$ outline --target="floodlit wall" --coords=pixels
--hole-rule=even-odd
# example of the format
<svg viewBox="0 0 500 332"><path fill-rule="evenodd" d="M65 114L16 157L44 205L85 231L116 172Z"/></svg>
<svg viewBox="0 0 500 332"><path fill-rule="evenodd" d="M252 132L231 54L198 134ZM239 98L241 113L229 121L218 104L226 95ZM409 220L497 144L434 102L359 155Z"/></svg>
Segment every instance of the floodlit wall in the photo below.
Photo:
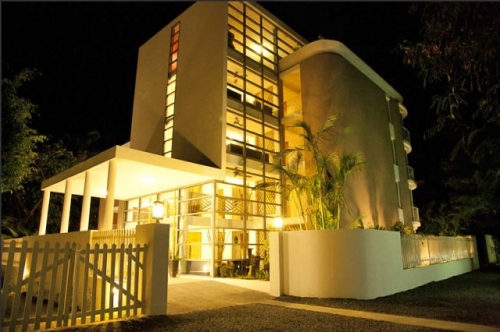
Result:
<svg viewBox="0 0 500 332"><path fill-rule="evenodd" d="M303 120L310 124L313 132L319 131L328 117L334 115L338 116L335 128L334 141L322 147L325 152L348 153L362 153L365 163L362 171L350 176L345 186L344 195L353 214L343 213L341 222L345 226L361 214L365 228L376 226L391 227L396 221L404 219L405 225L412 226L413 216L412 199L407 177L408 167L403 142L403 117L399 108L402 97L386 82L343 44L332 40L320 40L312 42L280 61L280 70L288 75L286 79L293 81L295 76L300 76L300 82L288 82L290 87L300 86L301 103Z"/></svg>
<svg viewBox="0 0 500 332"><path fill-rule="evenodd" d="M172 157L178 159L214 167L223 168L223 158L225 125L226 71L227 41L227 2L204 2L194 4L139 48L130 142L131 148L162 155L163 147L166 102L171 30L175 24L180 23L179 47L175 94L174 125L172 143Z"/></svg>
<svg viewBox="0 0 500 332"><path fill-rule="evenodd" d="M275 296L286 295L304 297L372 299L404 291L435 281L446 279L478 268L477 259L466 259L445 263L410 269L403 269L400 233L391 231L367 230L345 230L338 230L274 232L270 233L271 295Z"/></svg>
<svg viewBox="0 0 500 332"><path fill-rule="evenodd" d="M324 147L325 152L337 152L362 153L365 163L361 172L352 173L345 187L345 196L353 214L343 213L342 224L350 223L357 216L361 214L367 227L375 225L390 227L398 220L398 200L394 169L393 152L389 129L388 105L385 93L362 73L340 55L331 53L325 53L316 55L301 62L300 67L304 120L312 126L314 132L320 130L328 116L338 114L333 144ZM411 203L407 202L406 207L407 213L406 220L410 221ZM401 149L404 154L403 147L401 142Z"/></svg>

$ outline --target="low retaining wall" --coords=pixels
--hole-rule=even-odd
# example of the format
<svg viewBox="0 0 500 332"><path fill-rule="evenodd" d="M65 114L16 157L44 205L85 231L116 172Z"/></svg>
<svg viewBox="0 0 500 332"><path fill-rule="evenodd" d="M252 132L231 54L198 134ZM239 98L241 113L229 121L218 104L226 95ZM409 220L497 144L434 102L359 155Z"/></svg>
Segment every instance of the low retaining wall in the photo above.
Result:
<svg viewBox="0 0 500 332"><path fill-rule="evenodd" d="M430 282L440 280L471 271L478 267L477 259L468 259L410 269L403 269L400 233L391 231L369 230L345 230L338 230L275 232L270 233L270 292L272 296L288 295L302 297L370 299L389 295L414 288Z"/></svg>

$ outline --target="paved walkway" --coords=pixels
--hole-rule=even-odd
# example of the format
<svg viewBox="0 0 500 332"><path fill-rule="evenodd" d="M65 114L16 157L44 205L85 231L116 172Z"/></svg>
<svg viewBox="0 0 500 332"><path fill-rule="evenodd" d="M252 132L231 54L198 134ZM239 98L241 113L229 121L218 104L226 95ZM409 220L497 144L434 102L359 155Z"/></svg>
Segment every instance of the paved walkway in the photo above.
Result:
<svg viewBox="0 0 500 332"><path fill-rule="evenodd" d="M421 327L448 330L477 332L482 331L487 332L500 331L500 328L455 322L411 317L334 308L323 307L276 301L269 293L269 282L258 280L250 280L219 278L212 278L188 276L183 276L176 278L169 278L168 297L168 305L167 309L168 315L174 315L186 313L254 303L319 312L356 318L360 318Z"/></svg>

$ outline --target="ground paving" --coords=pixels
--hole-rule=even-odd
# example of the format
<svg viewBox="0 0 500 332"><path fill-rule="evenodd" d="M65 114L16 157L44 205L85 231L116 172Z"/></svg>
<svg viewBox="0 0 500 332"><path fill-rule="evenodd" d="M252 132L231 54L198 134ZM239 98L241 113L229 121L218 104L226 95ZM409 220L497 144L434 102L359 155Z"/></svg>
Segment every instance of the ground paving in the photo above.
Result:
<svg viewBox="0 0 500 332"><path fill-rule="evenodd" d="M345 309L279 301L269 294L269 282L258 280L227 279L187 276L169 278L167 315L149 316L97 324L67 328L56 330L65 332L88 331L136 332L141 331L155 332L174 331L178 332L189 331L317 331L351 331L418 332L454 331L487 332L500 331L500 327L478 325L440 320Z"/></svg>
<svg viewBox="0 0 500 332"><path fill-rule="evenodd" d="M479 325L456 322L420 318L352 310L316 306L276 301L269 293L269 282L258 280L230 279L211 279L195 277L169 278L168 309L168 315L176 315L208 310L218 309L232 306L245 305L256 303L283 308L303 310L361 319L365 319L409 326L420 327L424 329L430 329L477 332L482 331L487 332L500 331L497 327Z"/></svg>

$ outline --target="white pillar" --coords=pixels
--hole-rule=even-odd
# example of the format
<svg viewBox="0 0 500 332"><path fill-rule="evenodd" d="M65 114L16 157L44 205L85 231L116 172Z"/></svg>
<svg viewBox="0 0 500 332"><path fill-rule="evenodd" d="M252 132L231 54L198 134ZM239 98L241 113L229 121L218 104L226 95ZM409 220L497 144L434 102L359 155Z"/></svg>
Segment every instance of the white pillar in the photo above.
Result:
<svg viewBox="0 0 500 332"><path fill-rule="evenodd" d="M126 202L124 201L119 200L118 203L118 208L117 225L117 229L124 229L124 214L126 207Z"/></svg>
<svg viewBox="0 0 500 332"><path fill-rule="evenodd" d="M283 261L283 233L274 231L269 233L269 242L270 280L270 295L278 297L284 294L284 284Z"/></svg>
<svg viewBox="0 0 500 332"><path fill-rule="evenodd" d="M91 176L90 172L87 171L85 175L84 191L81 211L80 230L81 231L87 231L89 227L89 221L91 197Z"/></svg>
<svg viewBox="0 0 500 332"><path fill-rule="evenodd" d="M48 190L44 190L42 203L40 220L39 231L39 235L45 235L46 233L48 215L48 211L50 200L50 191Z"/></svg>
<svg viewBox="0 0 500 332"><path fill-rule="evenodd" d="M64 200L62 213L60 233L66 233L68 232L70 211L71 199L72 193L71 195L72 183L69 179L66 182Z"/></svg>
<svg viewBox="0 0 500 332"><path fill-rule="evenodd" d="M109 161L108 166L107 192L105 204L103 226L103 230L109 230L113 229L114 202L115 198L116 172L117 167L116 164L117 161L113 159Z"/></svg>
<svg viewBox="0 0 500 332"><path fill-rule="evenodd" d="M171 225L158 223L152 224L138 225L136 229L136 242L148 245L145 255L145 264L143 270L143 306L144 310L143 314L150 315L167 315L168 269L169 233Z"/></svg>

